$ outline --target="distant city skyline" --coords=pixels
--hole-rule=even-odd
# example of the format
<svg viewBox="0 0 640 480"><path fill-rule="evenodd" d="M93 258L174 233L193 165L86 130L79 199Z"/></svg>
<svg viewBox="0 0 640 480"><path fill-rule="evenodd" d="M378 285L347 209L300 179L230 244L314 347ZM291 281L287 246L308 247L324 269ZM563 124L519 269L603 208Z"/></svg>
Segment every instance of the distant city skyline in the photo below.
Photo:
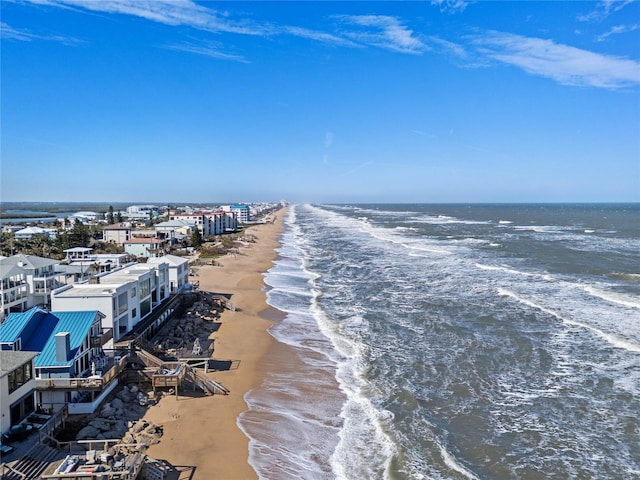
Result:
<svg viewBox="0 0 640 480"><path fill-rule="evenodd" d="M265 202L363 203L368 202L640 202L640 2L613 0L594 2L496 2L452 0L417 2L221 2L181 0L5 0L0 4L2 61L0 201L152 203L170 197L186 203Z"/></svg>

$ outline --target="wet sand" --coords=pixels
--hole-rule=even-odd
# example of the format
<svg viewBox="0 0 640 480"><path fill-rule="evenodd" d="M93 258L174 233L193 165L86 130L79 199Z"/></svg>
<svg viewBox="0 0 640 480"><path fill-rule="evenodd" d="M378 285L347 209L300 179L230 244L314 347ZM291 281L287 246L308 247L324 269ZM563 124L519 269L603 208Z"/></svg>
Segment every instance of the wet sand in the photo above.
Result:
<svg viewBox="0 0 640 480"><path fill-rule="evenodd" d="M237 311L225 310L220 319L221 328L210 337L214 339L214 359L219 360L233 360L232 367L229 371L209 372L209 377L219 382L231 391L230 395L190 396L191 392L181 392L180 396L163 396L159 403L148 410L145 419L164 426L164 434L159 444L151 446L147 452L151 457L166 460L177 467L196 467L192 480L216 478L232 480L258 478L248 462L248 439L237 425L237 416L247 408L243 397L249 390L260 386L265 373L261 361L270 349L277 348L277 344L266 329L283 315L266 304L263 273L271 267L275 258L285 210L277 211L275 223L252 226L246 232L255 236L256 242L242 248L238 255L228 255L219 259L220 266L208 266L198 267L197 277L202 291L231 295L231 300Z"/></svg>

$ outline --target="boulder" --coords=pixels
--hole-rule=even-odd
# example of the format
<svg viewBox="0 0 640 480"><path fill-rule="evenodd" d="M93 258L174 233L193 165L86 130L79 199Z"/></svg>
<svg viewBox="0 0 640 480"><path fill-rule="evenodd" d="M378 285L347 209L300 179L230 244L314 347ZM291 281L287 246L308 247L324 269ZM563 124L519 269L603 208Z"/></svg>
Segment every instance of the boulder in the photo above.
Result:
<svg viewBox="0 0 640 480"><path fill-rule="evenodd" d="M81 440L92 439L96 438L100 431L96 428L90 425L87 425L78 432L76 436L76 440Z"/></svg>

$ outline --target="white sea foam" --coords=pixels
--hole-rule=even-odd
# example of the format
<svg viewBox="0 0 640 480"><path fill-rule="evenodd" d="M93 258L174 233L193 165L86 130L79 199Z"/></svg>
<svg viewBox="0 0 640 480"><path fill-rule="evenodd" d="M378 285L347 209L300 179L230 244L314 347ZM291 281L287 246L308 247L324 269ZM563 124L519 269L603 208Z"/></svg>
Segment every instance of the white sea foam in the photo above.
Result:
<svg viewBox="0 0 640 480"><path fill-rule="evenodd" d="M471 480L479 480L478 477L458 462L442 445L438 445L444 462L448 467L457 472L461 474L465 477Z"/></svg>
<svg viewBox="0 0 640 480"><path fill-rule="evenodd" d="M519 302L548 314L570 325L574 325L592 332L609 343L614 347L624 349L631 352L640 353L640 344L615 334L606 332L586 323L564 317L555 311L538 304L519 295L514 292L504 289L499 289L498 292L500 295L512 297Z"/></svg>
<svg viewBox="0 0 640 480"><path fill-rule="evenodd" d="M617 292L606 291L596 288L592 286L585 286L584 289L590 294L594 296L608 301L614 303L625 306L631 308L640 308L640 298L636 296L631 295Z"/></svg>

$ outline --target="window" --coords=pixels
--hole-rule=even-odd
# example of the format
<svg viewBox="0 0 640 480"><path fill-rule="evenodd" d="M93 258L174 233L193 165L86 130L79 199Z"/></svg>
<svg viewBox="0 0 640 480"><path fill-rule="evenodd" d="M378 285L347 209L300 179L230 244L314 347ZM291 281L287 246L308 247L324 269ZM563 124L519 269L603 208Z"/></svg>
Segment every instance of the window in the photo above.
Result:
<svg viewBox="0 0 640 480"><path fill-rule="evenodd" d="M8 374L8 380L9 394L16 390L32 379L32 365L30 361L14 370Z"/></svg>
<svg viewBox="0 0 640 480"><path fill-rule="evenodd" d="M132 311L132 318L136 318L137 316L137 310L135 307Z"/></svg>
<svg viewBox="0 0 640 480"><path fill-rule="evenodd" d="M135 298L137 293L136 290L136 288L132 288L131 291L130 297L133 298Z"/></svg>

